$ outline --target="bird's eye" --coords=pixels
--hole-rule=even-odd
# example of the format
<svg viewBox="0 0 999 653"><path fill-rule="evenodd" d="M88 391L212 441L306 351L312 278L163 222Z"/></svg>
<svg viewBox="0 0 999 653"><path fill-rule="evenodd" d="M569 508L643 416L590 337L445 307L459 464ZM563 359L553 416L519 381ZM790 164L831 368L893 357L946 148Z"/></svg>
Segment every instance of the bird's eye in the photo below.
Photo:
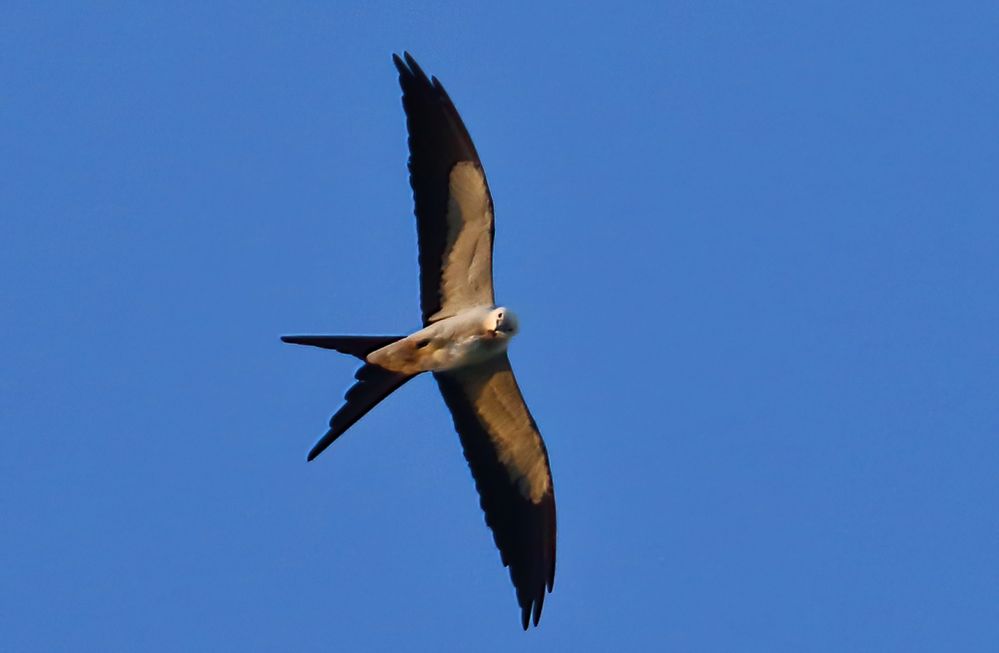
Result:
<svg viewBox="0 0 999 653"><path fill-rule="evenodd" d="M501 311L497 316L498 319L502 319L503 318L503 314Z"/></svg>

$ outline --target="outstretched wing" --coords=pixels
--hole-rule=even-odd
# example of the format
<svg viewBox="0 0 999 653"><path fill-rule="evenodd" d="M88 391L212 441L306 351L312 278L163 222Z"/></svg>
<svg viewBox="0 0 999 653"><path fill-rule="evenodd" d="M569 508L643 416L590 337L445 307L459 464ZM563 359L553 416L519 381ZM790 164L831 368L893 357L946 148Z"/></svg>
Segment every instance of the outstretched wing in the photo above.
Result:
<svg viewBox="0 0 999 653"><path fill-rule="evenodd" d="M551 591L554 579L556 540L556 521L554 491L545 445L517 385L508 357L505 352L482 363L434 375L450 410L478 490L487 525L491 528L504 565L508 567L522 612L522 625L526 629L533 612L533 624L538 625L546 590Z"/></svg>
<svg viewBox="0 0 999 653"><path fill-rule="evenodd" d="M452 315L466 308L494 304L492 277L493 205L481 163L471 139L453 103L438 80L427 76L407 52L403 58L393 55L403 93L402 101L407 117L410 182L413 189L419 245L421 308L425 325Z"/></svg>

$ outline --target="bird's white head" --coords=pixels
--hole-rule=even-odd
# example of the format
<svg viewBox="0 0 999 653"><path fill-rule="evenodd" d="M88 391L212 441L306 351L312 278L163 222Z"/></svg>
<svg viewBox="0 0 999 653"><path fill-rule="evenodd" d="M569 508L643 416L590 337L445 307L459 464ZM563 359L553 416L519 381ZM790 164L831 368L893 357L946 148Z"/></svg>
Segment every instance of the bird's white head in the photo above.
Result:
<svg viewBox="0 0 999 653"><path fill-rule="evenodd" d="M494 337L503 337L508 338L516 335L519 330L519 323L515 314L510 310L504 307L497 307L488 314L484 327L490 335Z"/></svg>

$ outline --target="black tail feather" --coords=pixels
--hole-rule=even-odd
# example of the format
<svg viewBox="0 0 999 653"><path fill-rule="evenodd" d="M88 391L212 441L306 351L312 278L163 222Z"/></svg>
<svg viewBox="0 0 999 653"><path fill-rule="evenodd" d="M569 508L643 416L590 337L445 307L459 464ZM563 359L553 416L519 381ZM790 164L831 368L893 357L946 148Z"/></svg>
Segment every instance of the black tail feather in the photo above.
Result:
<svg viewBox="0 0 999 653"><path fill-rule="evenodd" d="M291 336L282 336L281 340L286 343L313 346L333 350L354 356L364 361L369 353L401 339L405 336L342 336L320 335L293 335Z"/></svg>
<svg viewBox="0 0 999 653"><path fill-rule="evenodd" d="M357 381L345 394L346 403L331 417L329 430L313 447L307 456L310 462L321 453L349 428L382 400L414 376L390 371L376 365L365 364L354 374Z"/></svg>

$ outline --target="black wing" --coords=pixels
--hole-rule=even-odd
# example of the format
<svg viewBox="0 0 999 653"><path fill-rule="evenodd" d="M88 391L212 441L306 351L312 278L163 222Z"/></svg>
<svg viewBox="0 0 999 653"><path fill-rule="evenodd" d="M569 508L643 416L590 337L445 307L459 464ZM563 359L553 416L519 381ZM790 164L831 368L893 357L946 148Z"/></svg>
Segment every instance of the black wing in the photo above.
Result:
<svg viewBox="0 0 999 653"><path fill-rule="evenodd" d="M506 354L501 354L483 363L448 372L434 373L451 413L474 478L487 524L491 528L504 565L508 566L522 612L522 625L526 629L533 613L533 624L538 625L546 592L553 589L556 543L556 517L553 485L545 445L519 390Z"/></svg>
<svg viewBox="0 0 999 653"><path fill-rule="evenodd" d="M462 309L494 303L492 276L493 210L491 197L478 155L458 112L437 78L429 78L407 52L403 58L393 55L403 93L402 99L407 118L410 182L413 189L419 245L421 308L425 324L453 315Z"/></svg>

